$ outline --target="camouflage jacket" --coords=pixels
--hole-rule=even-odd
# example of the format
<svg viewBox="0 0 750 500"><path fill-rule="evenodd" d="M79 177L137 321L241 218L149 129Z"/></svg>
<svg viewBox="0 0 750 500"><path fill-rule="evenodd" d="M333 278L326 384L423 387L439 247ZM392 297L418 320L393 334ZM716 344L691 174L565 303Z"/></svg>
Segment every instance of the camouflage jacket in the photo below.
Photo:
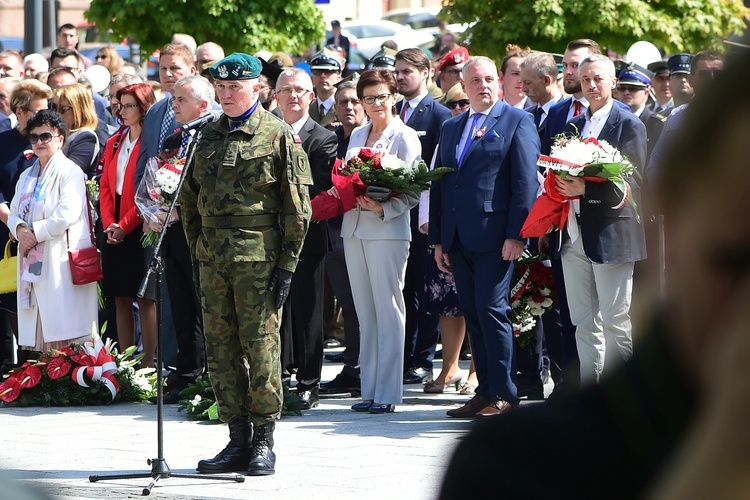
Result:
<svg viewBox="0 0 750 500"><path fill-rule="evenodd" d="M183 225L193 258L202 261L227 262L276 261L278 267L291 271L295 269L309 224L311 212L308 188L313 182L307 157L291 128L259 106L243 126L230 132L228 119L224 116L203 128L201 138L193 145L195 150L181 194L181 201Z"/></svg>

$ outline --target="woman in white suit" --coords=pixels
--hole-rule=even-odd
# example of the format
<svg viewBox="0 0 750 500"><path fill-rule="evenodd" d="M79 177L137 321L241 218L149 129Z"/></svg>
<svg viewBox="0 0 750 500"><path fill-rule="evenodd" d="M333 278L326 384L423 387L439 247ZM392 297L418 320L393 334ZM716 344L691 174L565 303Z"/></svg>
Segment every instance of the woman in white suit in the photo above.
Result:
<svg viewBox="0 0 750 500"><path fill-rule="evenodd" d="M68 130L62 117L54 111L41 110L29 121L27 127L32 148L38 159L32 166L21 174L10 208L8 225L14 238L18 240L18 289L17 294L19 337L19 344L26 349L45 352L50 349L63 347L73 341L82 342L91 339L92 330L97 331L97 284L73 285L67 252L92 246L87 209L85 175L79 166L65 156L61 150Z"/></svg>
<svg viewBox="0 0 750 500"><path fill-rule="evenodd" d="M409 212L420 200L416 193L399 193L382 202L363 195L358 198L358 206L344 214L341 232L354 302L360 324L361 343L360 353L361 384L363 401L352 406L352 410L374 413L388 413L394 411L396 403L402 403L403 387L403 358L405 327L405 306L402 292L411 235ZM349 143L349 156L363 147L395 155L402 160L410 163L421 156L421 145L416 133L392 113L395 102L396 82L391 72L376 69L363 72L357 84L357 93L371 122L353 131Z"/></svg>

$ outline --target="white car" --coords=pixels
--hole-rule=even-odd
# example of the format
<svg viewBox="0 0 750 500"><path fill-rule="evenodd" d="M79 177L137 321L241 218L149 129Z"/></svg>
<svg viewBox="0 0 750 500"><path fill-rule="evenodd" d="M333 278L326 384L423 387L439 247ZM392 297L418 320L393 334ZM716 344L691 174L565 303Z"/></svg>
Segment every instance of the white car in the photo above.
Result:
<svg viewBox="0 0 750 500"><path fill-rule="evenodd" d="M391 10L385 13L381 19L390 21L410 27L418 31L424 31L429 33L434 36L439 33L438 22L439 24L438 16L441 10L439 6L410 9L402 8ZM464 32L469 26L468 24L451 23L446 26L447 31L459 34Z"/></svg>
<svg viewBox="0 0 750 500"><path fill-rule="evenodd" d="M388 21L376 20L372 21L350 21L341 23L342 28L357 37L357 48L369 59L381 50L381 44L388 40L393 40L397 45L399 50L407 48L418 47L432 43L434 39L431 34L414 30L407 26Z"/></svg>

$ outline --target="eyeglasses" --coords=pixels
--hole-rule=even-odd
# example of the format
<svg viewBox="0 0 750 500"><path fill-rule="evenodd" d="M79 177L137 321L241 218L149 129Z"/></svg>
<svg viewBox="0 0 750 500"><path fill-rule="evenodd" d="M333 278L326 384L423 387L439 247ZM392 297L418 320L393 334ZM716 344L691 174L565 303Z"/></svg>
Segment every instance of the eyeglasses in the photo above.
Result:
<svg viewBox="0 0 750 500"><path fill-rule="evenodd" d="M449 101L446 103L447 107L452 110L453 109L457 107L464 108L462 107L467 107L471 104L470 103L469 99L459 99L461 100Z"/></svg>
<svg viewBox="0 0 750 500"><path fill-rule="evenodd" d="M98 60L106 59L109 57L106 55L96 55L95 59Z"/></svg>
<svg viewBox="0 0 750 500"><path fill-rule="evenodd" d="M303 95L312 91L299 87L294 88L290 87L284 87L278 91L278 94L285 96L293 95L299 97Z"/></svg>
<svg viewBox="0 0 750 500"><path fill-rule="evenodd" d="M138 105L136 104L121 104L119 105L121 110L132 110L138 108Z"/></svg>
<svg viewBox="0 0 750 500"><path fill-rule="evenodd" d="M60 137L60 135L54 135L48 132L45 132L41 134L33 134L33 133L29 135L29 140L31 144L37 144L39 141L43 144L49 143L53 139L51 138Z"/></svg>
<svg viewBox="0 0 750 500"><path fill-rule="evenodd" d="M362 101L368 105L372 105L376 103L376 102L381 103L385 102L392 94L388 93L386 94L382 94L375 96L363 96Z"/></svg>
<svg viewBox="0 0 750 500"><path fill-rule="evenodd" d="M73 109L73 107L71 106L61 106L57 104L53 103L50 103L49 108L50 109L54 111L56 111L60 114L63 114Z"/></svg>
<svg viewBox="0 0 750 500"><path fill-rule="evenodd" d="M723 69L704 69L697 72L698 77L702 79L713 79L717 77L723 73Z"/></svg>

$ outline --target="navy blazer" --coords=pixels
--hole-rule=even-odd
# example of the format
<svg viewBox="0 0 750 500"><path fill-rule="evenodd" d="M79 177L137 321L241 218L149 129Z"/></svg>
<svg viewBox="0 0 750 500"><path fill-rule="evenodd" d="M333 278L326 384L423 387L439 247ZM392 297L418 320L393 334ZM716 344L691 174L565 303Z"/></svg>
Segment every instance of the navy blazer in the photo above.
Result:
<svg viewBox="0 0 750 500"><path fill-rule="evenodd" d="M647 258L644 231L644 220L639 223L630 204L620 209L611 208L620 202L622 195L611 181L598 183L586 181L586 193L580 200L580 213L579 220L585 253L593 262L611 264L634 262ZM632 177L625 178L630 183L632 199L641 207L640 190L647 150L646 127L631 111L624 111L614 105L598 138L606 141L616 148L636 166L636 171ZM585 124L586 114L581 114L571 120L565 129L566 133L579 134Z"/></svg>
<svg viewBox="0 0 750 500"><path fill-rule="evenodd" d="M474 252L501 251L506 239L522 240L520 230L536 197L538 186L536 161L541 147L532 114L498 101L491 109L482 127L483 136L474 139L459 171L456 158L456 149L468 120L468 111L449 120L442 126L437 161L438 165L457 169L432 184L430 197L429 244L441 244L444 252L449 252L457 235L465 248Z"/></svg>
<svg viewBox="0 0 750 500"><path fill-rule="evenodd" d="M445 121L451 118L451 112L446 107L438 104L428 93L410 113L406 125L415 130L419 138L422 148L422 157L427 165L430 165L437 146L441 127ZM397 106L398 113L400 114L406 101L402 100Z"/></svg>
<svg viewBox="0 0 750 500"><path fill-rule="evenodd" d="M6 115L2 113L0 113L0 133L4 132L11 129L11 123L10 118Z"/></svg>
<svg viewBox="0 0 750 500"><path fill-rule="evenodd" d="M145 170L146 164L149 158L156 156L162 151L162 144L159 142L162 122L171 97L168 92L165 97L151 106L146 114L143 125L143 129L140 140L141 144L137 164L135 182L137 187L138 186ZM165 137L170 135L178 126L177 120L173 117Z"/></svg>

